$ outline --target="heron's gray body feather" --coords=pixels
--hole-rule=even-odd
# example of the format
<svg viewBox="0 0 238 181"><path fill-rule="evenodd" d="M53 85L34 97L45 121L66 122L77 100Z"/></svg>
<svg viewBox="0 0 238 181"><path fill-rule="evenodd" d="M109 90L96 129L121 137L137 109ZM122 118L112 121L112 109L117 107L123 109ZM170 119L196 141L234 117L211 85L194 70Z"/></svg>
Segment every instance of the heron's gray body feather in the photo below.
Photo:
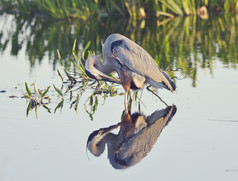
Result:
<svg viewBox="0 0 238 181"><path fill-rule="evenodd" d="M122 35L118 34L111 34L106 40L103 46L103 65L109 65L113 66L115 71L120 72L121 66L123 69L123 71L127 71L130 75L132 77L133 81L138 88L143 88L144 83L148 83L154 87L159 88L167 88L173 92L175 90L175 86L173 82L169 76L165 76L166 73L161 70L160 69L157 64L154 60L144 49L134 42L126 37Z"/></svg>

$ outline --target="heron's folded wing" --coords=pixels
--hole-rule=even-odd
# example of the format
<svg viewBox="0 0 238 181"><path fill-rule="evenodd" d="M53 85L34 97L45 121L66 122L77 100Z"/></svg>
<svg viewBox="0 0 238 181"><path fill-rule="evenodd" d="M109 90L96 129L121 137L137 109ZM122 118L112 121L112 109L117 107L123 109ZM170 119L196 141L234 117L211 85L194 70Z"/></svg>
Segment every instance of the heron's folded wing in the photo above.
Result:
<svg viewBox="0 0 238 181"><path fill-rule="evenodd" d="M164 76L162 72L159 68L157 64L151 56L141 47L135 43L128 39L129 40L123 40L123 44L116 46L113 48L115 52L115 58L117 58L120 63L126 66L134 72L138 74L154 80L154 81L161 82L161 77L163 77Z"/></svg>

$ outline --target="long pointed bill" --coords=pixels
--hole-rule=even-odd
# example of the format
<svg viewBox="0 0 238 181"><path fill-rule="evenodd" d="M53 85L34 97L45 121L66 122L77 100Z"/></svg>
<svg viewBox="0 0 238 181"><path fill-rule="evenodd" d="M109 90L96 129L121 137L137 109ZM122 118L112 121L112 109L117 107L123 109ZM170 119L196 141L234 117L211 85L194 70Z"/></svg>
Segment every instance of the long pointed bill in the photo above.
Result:
<svg viewBox="0 0 238 181"><path fill-rule="evenodd" d="M98 73L101 77L101 79L99 80L108 81L114 83L116 83L121 84L120 80L119 80L116 78L111 77L105 74L100 71L98 71Z"/></svg>

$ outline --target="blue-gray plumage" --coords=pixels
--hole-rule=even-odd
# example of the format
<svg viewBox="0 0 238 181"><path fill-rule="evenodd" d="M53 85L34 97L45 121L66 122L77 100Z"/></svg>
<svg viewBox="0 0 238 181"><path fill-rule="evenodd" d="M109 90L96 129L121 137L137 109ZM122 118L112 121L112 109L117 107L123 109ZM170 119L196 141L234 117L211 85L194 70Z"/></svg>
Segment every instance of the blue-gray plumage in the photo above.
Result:
<svg viewBox="0 0 238 181"><path fill-rule="evenodd" d="M106 40L102 46L103 58L103 63L97 55L91 55L86 61L85 68L87 73L89 77L99 80L109 81L122 84L122 85L125 90L125 98L124 102L126 107L127 102L126 98L127 98L128 91L132 100L130 89L138 89L143 88L145 84L149 84L156 88L164 88L173 92L176 88L176 87L172 79L163 71L159 68L157 64L154 60L144 49L134 42L126 37L122 35L118 34L111 34ZM116 80L106 75L114 71L117 72L120 80Z"/></svg>
<svg viewBox="0 0 238 181"><path fill-rule="evenodd" d="M146 116L140 113L135 113L131 115L128 114L123 117L121 122L115 125L106 128L102 128L91 133L87 141L87 147L94 156L100 156L104 152L106 144L108 149L108 157L113 167L119 169L124 169L134 165L141 161L151 150L156 142L161 133L163 129L171 120L176 113L177 109L175 105L173 105L161 110L157 110L149 116ZM112 133L112 129L113 130L120 126L119 134Z"/></svg>

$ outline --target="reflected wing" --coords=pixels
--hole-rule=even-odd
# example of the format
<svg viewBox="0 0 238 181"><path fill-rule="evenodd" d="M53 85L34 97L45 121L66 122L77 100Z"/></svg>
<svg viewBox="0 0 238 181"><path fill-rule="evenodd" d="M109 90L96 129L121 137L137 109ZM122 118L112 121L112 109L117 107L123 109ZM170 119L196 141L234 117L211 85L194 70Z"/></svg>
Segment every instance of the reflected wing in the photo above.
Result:
<svg viewBox="0 0 238 181"><path fill-rule="evenodd" d="M120 147L116 153L115 157L116 161L122 165L127 166L131 166L136 164L137 163L150 152L150 151L160 135L163 129L167 124L173 117L175 114L177 109L175 105L171 106L168 106L167 108L160 110L155 111L151 116L147 117L146 122L148 123L146 127L142 127L142 129L138 132L133 135L133 134L125 138Z"/></svg>

